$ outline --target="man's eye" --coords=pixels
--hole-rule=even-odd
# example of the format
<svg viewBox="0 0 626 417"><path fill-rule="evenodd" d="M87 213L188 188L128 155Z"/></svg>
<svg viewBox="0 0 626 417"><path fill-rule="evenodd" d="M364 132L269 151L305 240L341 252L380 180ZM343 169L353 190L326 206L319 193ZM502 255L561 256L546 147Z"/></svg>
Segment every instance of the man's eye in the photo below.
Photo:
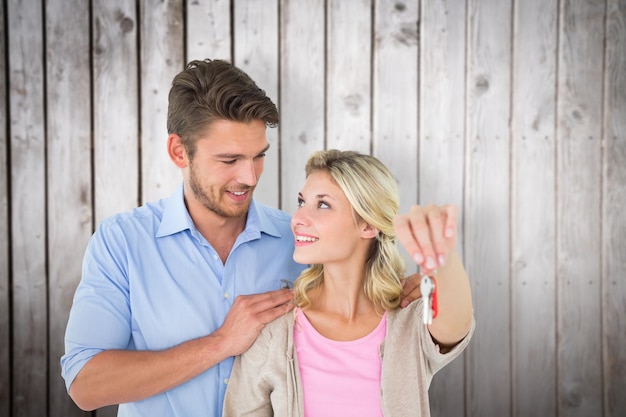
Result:
<svg viewBox="0 0 626 417"><path fill-rule="evenodd" d="M257 155L256 159L257 158L265 158L266 154L267 153L264 153Z"/></svg>
<svg viewBox="0 0 626 417"><path fill-rule="evenodd" d="M224 164L231 165L235 164L237 160L235 159L231 160L226 160L222 161Z"/></svg>

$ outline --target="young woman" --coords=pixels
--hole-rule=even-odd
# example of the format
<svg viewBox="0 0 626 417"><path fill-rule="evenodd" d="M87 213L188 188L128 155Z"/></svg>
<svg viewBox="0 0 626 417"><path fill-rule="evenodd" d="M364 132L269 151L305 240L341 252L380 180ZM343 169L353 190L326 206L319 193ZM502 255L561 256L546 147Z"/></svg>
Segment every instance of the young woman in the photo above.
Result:
<svg viewBox="0 0 626 417"><path fill-rule="evenodd" d="M446 227L457 222L455 209L448 207L415 207L423 221L414 226L416 243L434 241L438 267L436 273L438 305L439 312L430 325L423 324L421 299L404 308L399 308L404 266L396 244L394 229L403 219L397 217L399 201L397 184L387 168L374 157L348 151L329 150L314 153L306 165L306 182L298 197L298 208L291 221L295 242L294 261L311 265L294 283L296 309L265 326L253 346L236 360L228 385L224 406L224 416L429 416L428 388L434 374L461 353L468 343L474 328L470 287L464 268L455 253L456 233ZM432 258L424 264L435 266Z"/></svg>

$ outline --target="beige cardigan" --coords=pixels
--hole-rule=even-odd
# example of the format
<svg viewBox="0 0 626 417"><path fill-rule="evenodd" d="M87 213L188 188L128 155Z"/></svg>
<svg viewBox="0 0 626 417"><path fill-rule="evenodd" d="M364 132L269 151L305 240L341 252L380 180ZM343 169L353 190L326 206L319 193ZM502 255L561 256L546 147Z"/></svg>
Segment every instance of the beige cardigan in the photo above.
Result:
<svg viewBox="0 0 626 417"><path fill-rule="evenodd" d="M236 357L226 392L223 417L259 416L303 417L303 397L298 362L293 340L294 314L286 314L266 326L250 349L241 356ZM381 387L381 405L385 417L413 416L430 416L428 389L434 374L460 354L467 346L475 328L474 320L467 336L449 352L441 354L422 321L422 300L419 299L403 309L387 312L387 335L380 349L382 364Z"/></svg>

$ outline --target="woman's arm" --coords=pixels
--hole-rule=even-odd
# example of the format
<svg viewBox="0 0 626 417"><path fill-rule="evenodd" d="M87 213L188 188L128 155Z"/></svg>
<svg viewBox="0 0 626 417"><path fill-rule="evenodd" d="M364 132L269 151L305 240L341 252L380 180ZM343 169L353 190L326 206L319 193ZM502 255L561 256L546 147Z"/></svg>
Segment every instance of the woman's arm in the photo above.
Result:
<svg viewBox="0 0 626 417"><path fill-rule="evenodd" d="M394 222L394 226L399 240L402 245L420 267L423 273L435 276L437 288L438 313L429 328L432 337L443 347L452 347L466 336L470 330L472 322L473 314L471 291L469 280L462 263L455 250L457 242L457 208L451 205L441 206L430 205L426 207L415 204L407 214L397 216ZM416 284L413 279L410 284L413 288ZM403 306L407 303L404 299Z"/></svg>
<svg viewBox="0 0 626 417"><path fill-rule="evenodd" d="M433 338L444 348L451 348L464 338L470 330L473 316L473 309L470 284L464 268L456 252L451 252L445 265L437 269L435 277L437 288L437 295L438 313L429 326L429 330Z"/></svg>
<svg viewBox="0 0 626 417"><path fill-rule="evenodd" d="M261 332L254 344L245 352L241 355L236 357L226 391L223 409L223 417L242 417L247 416L270 417L274 415L270 396L273 390L271 382L265 379L263 368L268 359L268 354L272 338L265 332Z"/></svg>

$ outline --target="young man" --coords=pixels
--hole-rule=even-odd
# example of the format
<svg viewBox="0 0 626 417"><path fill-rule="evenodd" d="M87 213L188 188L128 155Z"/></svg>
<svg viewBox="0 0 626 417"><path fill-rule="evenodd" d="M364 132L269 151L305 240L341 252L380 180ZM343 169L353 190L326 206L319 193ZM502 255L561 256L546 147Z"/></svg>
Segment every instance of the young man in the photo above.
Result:
<svg viewBox="0 0 626 417"><path fill-rule="evenodd" d="M263 327L292 308L292 292L281 288L281 279L295 279L304 267L292 260L294 245L289 215L252 200L253 191L263 171L264 157L269 146L265 130L278 124L278 113L274 104L247 74L223 60L191 61L175 78L169 96L167 149L171 159L181 171L184 182L171 197L139 207L131 212L115 215L100 224L90 241L84 257L82 278L76 292L66 332L66 354L61 358L62 372L70 395L81 409L90 410L112 404L120 404L118 416L175 416L220 415L234 356L243 352L251 345ZM420 237L412 230L420 230L425 219L409 214L398 219L403 231L399 236L425 266L432 265L444 235ZM407 301L417 297L417 279L406 284Z"/></svg>

